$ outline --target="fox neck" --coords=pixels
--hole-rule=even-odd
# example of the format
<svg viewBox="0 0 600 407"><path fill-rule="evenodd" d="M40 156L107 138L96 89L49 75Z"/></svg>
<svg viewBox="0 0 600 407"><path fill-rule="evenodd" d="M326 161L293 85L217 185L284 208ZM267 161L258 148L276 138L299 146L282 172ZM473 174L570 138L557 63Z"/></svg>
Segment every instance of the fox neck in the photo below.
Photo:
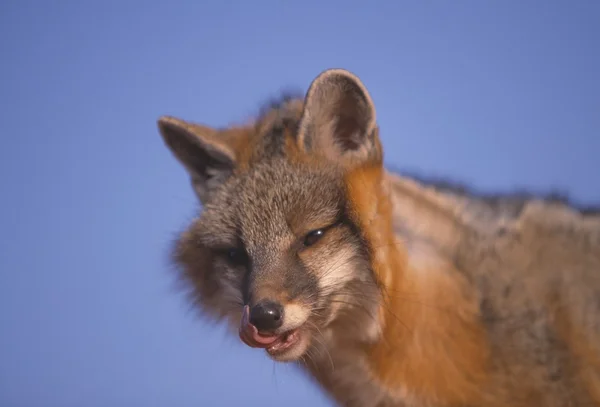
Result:
<svg viewBox="0 0 600 407"><path fill-rule="evenodd" d="M442 405L477 402L480 390L486 378L487 349L485 345L485 333L479 321L477 299L468 295L467 280L452 264L451 257L463 227L449 201L415 182L386 172L380 168L368 168L352 173L347 181L359 223L371 250L373 271L381 287L382 298L379 310L379 337L362 349L370 374L388 394L403 398L409 397Z"/></svg>

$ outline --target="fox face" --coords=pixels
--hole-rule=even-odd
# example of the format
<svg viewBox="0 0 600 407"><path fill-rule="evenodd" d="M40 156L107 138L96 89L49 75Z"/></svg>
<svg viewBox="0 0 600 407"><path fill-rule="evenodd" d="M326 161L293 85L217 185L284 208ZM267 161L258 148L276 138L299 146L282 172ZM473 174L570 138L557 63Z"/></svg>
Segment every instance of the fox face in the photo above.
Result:
<svg viewBox="0 0 600 407"><path fill-rule="evenodd" d="M264 348L270 357L279 361L296 361L320 356L331 343L350 337L367 340L376 333L380 286L372 266L372 243L365 232L370 214L377 212L368 197L377 183L363 181L365 171L377 174L382 168L382 155L371 97L360 80L347 70L327 70L314 80L304 98L286 100L246 126L217 129L167 116L160 117L158 125L165 143L188 172L202 210L175 242L172 256L202 313L216 321L225 321L238 331L241 340L251 347Z"/></svg>

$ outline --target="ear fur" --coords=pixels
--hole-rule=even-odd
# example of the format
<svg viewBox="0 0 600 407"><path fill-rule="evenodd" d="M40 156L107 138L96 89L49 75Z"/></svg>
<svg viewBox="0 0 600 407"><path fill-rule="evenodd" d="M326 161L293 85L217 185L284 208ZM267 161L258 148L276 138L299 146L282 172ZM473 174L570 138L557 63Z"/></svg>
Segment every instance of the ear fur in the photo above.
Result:
<svg viewBox="0 0 600 407"><path fill-rule="evenodd" d="M369 161L382 159L382 152L379 140L375 109L370 95L363 83L357 76L347 70L339 69L329 69L317 76L310 86L305 98L305 105L298 135L298 143L300 148L309 153L323 154L330 160L344 164Z"/></svg>
<svg viewBox="0 0 600 407"><path fill-rule="evenodd" d="M212 128L189 122L170 116L161 116L157 122L160 133L166 145L188 172L195 192L202 204L206 204L212 191L230 176L235 166L236 158L235 150L228 145L223 137L219 137L219 132Z"/></svg>

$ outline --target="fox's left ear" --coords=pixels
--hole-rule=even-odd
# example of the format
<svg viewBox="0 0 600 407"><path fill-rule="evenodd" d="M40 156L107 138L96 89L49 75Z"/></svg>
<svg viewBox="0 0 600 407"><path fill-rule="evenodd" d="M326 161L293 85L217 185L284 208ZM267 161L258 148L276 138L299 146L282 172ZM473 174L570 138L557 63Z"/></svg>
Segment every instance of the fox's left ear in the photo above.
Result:
<svg viewBox="0 0 600 407"><path fill-rule="evenodd" d="M330 160L346 165L374 161L378 163L382 162L382 152L378 134L374 104L365 86L357 76L346 70L340 69L331 69L323 72L312 82L306 95L304 109L298 133L298 142L301 149L311 154L323 154Z"/></svg>

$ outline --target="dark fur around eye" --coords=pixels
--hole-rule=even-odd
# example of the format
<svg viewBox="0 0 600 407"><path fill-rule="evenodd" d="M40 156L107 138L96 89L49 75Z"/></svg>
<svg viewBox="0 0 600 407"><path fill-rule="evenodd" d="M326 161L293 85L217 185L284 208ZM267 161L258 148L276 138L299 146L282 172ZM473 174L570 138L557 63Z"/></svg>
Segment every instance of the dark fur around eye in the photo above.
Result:
<svg viewBox="0 0 600 407"><path fill-rule="evenodd" d="M305 247L309 247L317 243L330 229L344 225L344 219L339 219L339 220L326 227L321 227L323 228L313 230L308 233L304 236L303 245Z"/></svg>
<svg viewBox="0 0 600 407"><path fill-rule="evenodd" d="M318 229L310 232L305 236L304 241L304 246L307 247L311 246L318 242L324 235L325 233L325 229Z"/></svg>
<svg viewBox="0 0 600 407"><path fill-rule="evenodd" d="M243 266L247 265L248 261L248 257L244 249L233 247L222 250L222 254L229 263L234 266Z"/></svg>

